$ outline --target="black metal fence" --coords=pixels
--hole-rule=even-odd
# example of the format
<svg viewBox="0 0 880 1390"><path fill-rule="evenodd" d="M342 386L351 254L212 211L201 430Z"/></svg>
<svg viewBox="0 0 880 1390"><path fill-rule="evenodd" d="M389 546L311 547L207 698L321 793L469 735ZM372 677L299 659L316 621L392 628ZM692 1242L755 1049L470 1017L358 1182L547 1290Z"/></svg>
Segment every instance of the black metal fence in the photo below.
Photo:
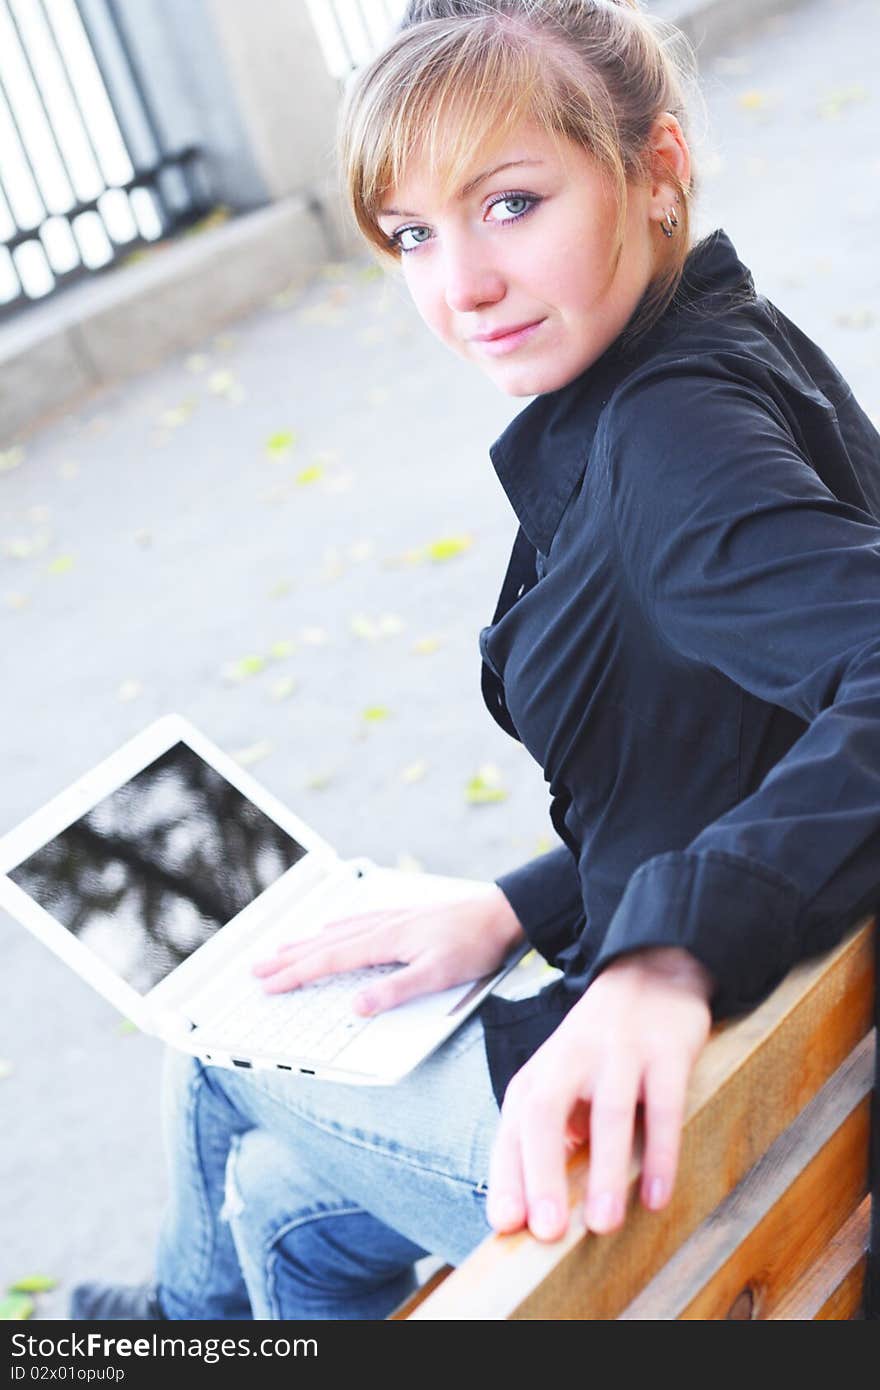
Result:
<svg viewBox="0 0 880 1390"><path fill-rule="evenodd" d="M209 211L210 204L202 181L197 147L172 148L167 142L126 27L124 5L117 0L0 0L0 317L5 317L76 279L165 236Z"/></svg>

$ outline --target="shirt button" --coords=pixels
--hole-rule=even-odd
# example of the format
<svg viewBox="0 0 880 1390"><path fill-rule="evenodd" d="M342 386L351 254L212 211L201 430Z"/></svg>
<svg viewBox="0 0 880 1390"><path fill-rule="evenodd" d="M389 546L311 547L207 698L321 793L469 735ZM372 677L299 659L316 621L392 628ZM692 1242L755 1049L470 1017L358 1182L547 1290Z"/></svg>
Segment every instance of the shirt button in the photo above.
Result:
<svg viewBox="0 0 880 1390"><path fill-rule="evenodd" d="M497 696L497 700L499 707L503 707L504 703L503 695L499 694Z"/></svg>
<svg viewBox="0 0 880 1390"><path fill-rule="evenodd" d="M520 585L520 586L517 592L517 599L523 594L525 587L524 583Z"/></svg>

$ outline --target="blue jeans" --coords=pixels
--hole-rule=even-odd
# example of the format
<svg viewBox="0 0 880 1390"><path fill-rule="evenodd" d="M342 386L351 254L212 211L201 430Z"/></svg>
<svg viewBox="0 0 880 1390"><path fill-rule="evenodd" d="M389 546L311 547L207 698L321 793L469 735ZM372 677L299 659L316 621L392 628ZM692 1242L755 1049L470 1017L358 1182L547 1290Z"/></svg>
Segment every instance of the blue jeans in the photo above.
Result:
<svg viewBox="0 0 880 1390"><path fill-rule="evenodd" d="M456 1265L491 1232L485 1213L490 1152L499 1117L489 1078L480 1020L475 1015L408 1077L392 1087L347 1085L279 1071L228 1071L169 1049L164 1063L163 1122L171 1195L160 1235L157 1271L160 1303L167 1317L178 1319L384 1319L416 1286L414 1262L430 1252Z"/></svg>

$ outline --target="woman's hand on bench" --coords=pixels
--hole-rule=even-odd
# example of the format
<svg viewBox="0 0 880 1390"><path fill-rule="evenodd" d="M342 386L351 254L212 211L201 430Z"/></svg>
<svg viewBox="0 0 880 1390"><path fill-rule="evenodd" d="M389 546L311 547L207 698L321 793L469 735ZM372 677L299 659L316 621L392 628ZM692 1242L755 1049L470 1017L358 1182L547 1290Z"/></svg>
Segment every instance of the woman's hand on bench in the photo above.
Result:
<svg viewBox="0 0 880 1390"><path fill-rule="evenodd" d="M496 1231L509 1232L526 1226L541 1239L558 1239L569 1226L566 1156L589 1137L590 1153L585 1222L594 1232L614 1231L624 1219L636 1108L640 1100L644 1103L645 1137L641 1189L642 1202L653 1211L667 1204L674 1184L689 1076L710 1032L713 977L697 959L677 947L642 949L616 959L604 969L554 1032L512 1079L506 1091L491 1162L487 1214Z"/></svg>
<svg viewBox="0 0 880 1390"><path fill-rule="evenodd" d="M266 980L267 993L286 992L321 977L374 965L401 962L405 968L381 976L356 996L353 1007L361 1014L377 1014L416 996L431 993L493 973L503 963L513 946L525 939L521 925L500 888L495 893L461 901L363 913L329 922L315 936L280 947L274 956L253 966L254 973Z"/></svg>

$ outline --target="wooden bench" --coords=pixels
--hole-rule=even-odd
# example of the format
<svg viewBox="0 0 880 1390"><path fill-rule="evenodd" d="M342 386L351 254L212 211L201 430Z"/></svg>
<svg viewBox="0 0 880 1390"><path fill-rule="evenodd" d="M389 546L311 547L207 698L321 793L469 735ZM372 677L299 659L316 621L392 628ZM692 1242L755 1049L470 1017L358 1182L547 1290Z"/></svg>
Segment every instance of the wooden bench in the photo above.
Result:
<svg viewBox="0 0 880 1390"><path fill-rule="evenodd" d="M558 1243L542 1243L526 1232L488 1238L456 1269L443 1268L392 1316L396 1318L459 1320L538 1319L852 1319L860 1315L871 1207L868 1186L869 1108L874 1077L874 920L866 918L829 954L799 965L753 1013L716 1026L691 1078L676 1188L670 1205L661 1213L648 1213L638 1201L639 1154L633 1159L628 1215L622 1229L610 1235L586 1234L580 1213L588 1156L586 1146L569 1160L570 1228Z"/></svg>

